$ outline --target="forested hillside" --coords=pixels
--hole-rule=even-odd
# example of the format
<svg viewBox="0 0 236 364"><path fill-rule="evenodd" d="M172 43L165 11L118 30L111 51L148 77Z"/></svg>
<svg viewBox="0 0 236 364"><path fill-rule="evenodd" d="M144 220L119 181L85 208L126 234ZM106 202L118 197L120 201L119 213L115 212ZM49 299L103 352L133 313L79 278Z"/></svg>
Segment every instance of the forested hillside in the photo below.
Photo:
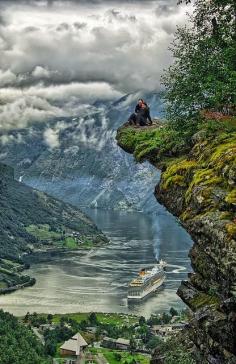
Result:
<svg viewBox="0 0 236 364"><path fill-rule="evenodd" d="M25 267L23 260L25 254L38 251L75 249L89 247L107 242L105 237L88 217L79 210L70 205L50 197L44 193L40 192L14 180L14 172L12 168L0 163L0 192L1 196L0 211L0 291L6 291L17 285L29 285L35 283L27 276L18 275Z"/></svg>
<svg viewBox="0 0 236 364"><path fill-rule="evenodd" d="M45 351L42 345L38 339L28 327L19 322L17 318L10 314L4 312L0 309L0 363L3 364L49 364L45 355Z"/></svg>

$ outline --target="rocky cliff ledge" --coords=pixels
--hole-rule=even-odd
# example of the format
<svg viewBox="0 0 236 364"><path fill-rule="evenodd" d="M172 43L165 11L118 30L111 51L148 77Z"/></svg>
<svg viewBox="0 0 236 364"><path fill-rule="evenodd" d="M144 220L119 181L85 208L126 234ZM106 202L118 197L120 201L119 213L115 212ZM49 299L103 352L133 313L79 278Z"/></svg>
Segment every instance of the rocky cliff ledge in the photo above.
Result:
<svg viewBox="0 0 236 364"><path fill-rule="evenodd" d="M117 132L117 144L128 153L133 153L137 161L149 160L153 165L162 170L161 179L155 190L156 199L179 219L194 240L194 244L189 253L194 273L189 274L188 280L182 282L177 293L192 311L192 318L189 332L189 336L196 350L200 355L196 360L200 363L236 363L236 344L235 340L236 310L236 222L235 214L236 208L236 135L235 120L230 125L210 123L194 134L188 144L182 144L168 129L165 125L157 125L151 128L135 128L125 124ZM155 358L152 363L159 363Z"/></svg>

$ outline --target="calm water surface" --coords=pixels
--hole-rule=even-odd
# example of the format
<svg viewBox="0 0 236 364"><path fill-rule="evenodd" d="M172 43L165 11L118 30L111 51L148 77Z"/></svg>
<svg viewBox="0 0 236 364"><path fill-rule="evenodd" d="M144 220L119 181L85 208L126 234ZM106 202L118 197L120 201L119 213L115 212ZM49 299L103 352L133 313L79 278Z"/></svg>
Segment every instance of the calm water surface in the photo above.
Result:
<svg viewBox="0 0 236 364"><path fill-rule="evenodd" d="M167 310L172 306L178 308L184 307L182 301L176 296L176 291L182 279L186 278L187 273L191 270L189 260L187 256L192 243L190 237L178 224L174 218L158 205L155 213L151 216L136 212L121 212L94 210L86 211L96 223L111 240L110 245L102 248L85 252L78 252L71 256L67 254L57 258L52 262L34 264L28 273L37 279L36 285L32 287L18 291L9 295L0 296L0 307L17 315L22 315L29 311L57 313L97 311L104 312L120 312L140 314L147 316L151 314ZM127 305L127 283L136 275L140 268L154 263L156 255L168 262L166 285L161 291L137 305Z"/></svg>

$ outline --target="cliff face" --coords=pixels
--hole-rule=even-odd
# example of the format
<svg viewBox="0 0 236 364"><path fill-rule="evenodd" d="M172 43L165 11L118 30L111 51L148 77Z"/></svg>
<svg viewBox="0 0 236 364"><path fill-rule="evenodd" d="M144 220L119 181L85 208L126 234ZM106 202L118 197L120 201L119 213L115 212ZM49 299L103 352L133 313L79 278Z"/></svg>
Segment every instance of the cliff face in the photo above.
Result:
<svg viewBox="0 0 236 364"><path fill-rule="evenodd" d="M161 179L155 190L155 196L169 211L179 218L181 222L191 235L195 242L189 254L194 273L189 274L188 281L183 281L177 293L193 312L189 334L196 348L200 353L199 363L207 362L212 363L236 363L236 355L235 331L236 317L236 222L235 218L236 204L236 133L234 127L213 132L203 129L193 136L188 146L180 146L167 137L164 147L159 138L166 138L165 126L140 129L133 129L126 125L118 129L117 138L118 144L126 151L133 154L138 161L148 160L162 171Z"/></svg>

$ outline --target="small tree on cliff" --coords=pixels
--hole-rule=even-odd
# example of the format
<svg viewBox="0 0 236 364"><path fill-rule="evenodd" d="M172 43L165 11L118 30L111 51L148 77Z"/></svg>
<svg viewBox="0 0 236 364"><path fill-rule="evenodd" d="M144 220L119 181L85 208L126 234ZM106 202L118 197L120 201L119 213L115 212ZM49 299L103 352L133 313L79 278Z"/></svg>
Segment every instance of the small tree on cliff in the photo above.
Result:
<svg viewBox="0 0 236 364"><path fill-rule="evenodd" d="M235 0L196 0L193 14L189 17L190 21L188 25L182 28L178 28L171 49L174 58L174 62L164 74L162 80L166 90L167 111L169 119L173 121L178 128L186 126L186 119L194 119L198 113L199 109L209 108L213 108L217 110L229 109L236 103L236 36L235 32L236 20L236 5ZM180 2L192 2L188 0Z"/></svg>

